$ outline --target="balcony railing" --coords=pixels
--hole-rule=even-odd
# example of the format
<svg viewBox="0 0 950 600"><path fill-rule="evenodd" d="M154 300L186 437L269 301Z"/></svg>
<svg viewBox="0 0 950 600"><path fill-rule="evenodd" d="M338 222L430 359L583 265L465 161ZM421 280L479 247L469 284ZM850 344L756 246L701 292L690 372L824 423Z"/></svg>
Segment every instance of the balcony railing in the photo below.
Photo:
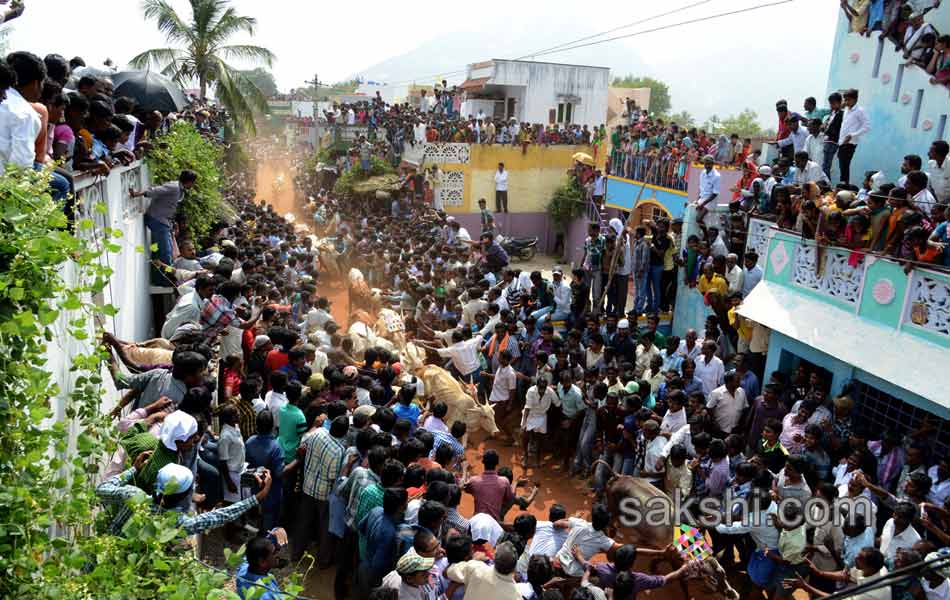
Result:
<svg viewBox="0 0 950 600"><path fill-rule="evenodd" d="M766 280L821 299L856 315L928 340L944 347L950 347L950 272L918 265L905 272L905 263L885 256L854 251L844 248L818 246L814 240L803 240L798 232L782 230L767 221L754 218L750 224L747 248L754 249L759 253L759 265L766 270Z"/></svg>
<svg viewBox="0 0 950 600"><path fill-rule="evenodd" d="M627 154L622 152L615 152L609 158L609 173L616 176L674 190L685 191L687 188L689 163L685 158Z"/></svg>

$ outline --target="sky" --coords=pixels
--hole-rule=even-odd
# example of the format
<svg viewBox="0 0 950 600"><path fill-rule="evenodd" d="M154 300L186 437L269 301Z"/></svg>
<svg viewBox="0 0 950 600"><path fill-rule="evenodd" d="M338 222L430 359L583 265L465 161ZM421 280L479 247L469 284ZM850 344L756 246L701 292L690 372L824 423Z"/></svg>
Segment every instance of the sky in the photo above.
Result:
<svg viewBox="0 0 950 600"><path fill-rule="evenodd" d="M363 73L372 73L374 66L435 41L440 42L431 55L462 69L467 63L490 58L515 58L523 52L548 48L553 35L559 44L639 21L643 23L606 35L611 38L693 19L698 22L601 44L573 52L550 55L537 59L567 63L576 53L613 69L614 76L629 71L656 77L670 83L674 111L687 110L701 121L712 114L731 115L749 106L758 112L763 123L769 126L776 97L787 97L794 107L807 95L821 96L826 92L829 58L840 7L831 0L791 0L782 4L708 21L704 17L779 0L672 0L664 2L606 0L585 11L585 3L574 0L483 0L476 5L410 3L370 0L361 3L290 0L232 0L238 12L258 19L256 36L237 40L269 47L278 57L273 69L280 90L298 87L318 73L320 81L335 82ZM138 0L28 0L26 13L12 24L8 48L83 57L89 65L98 65L108 57L121 66L142 50L166 45L153 23L145 21ZM454 34L477 35L485 40L480 55L467 56L472 47L454 53L451 40ZM427 58L416 53L407 57L421 78L435 74ZM184 16L190 13L187 0L169 0ZM684 8L675 14L651 17Z"/></svg>

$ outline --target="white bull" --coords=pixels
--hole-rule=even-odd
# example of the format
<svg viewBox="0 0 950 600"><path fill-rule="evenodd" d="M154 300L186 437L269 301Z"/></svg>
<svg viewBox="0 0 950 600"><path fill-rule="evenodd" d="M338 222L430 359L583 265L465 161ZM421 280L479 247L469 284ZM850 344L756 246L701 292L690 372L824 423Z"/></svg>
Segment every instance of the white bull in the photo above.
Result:
<svg viewBox="0 0 950 600"><path fill-rule="evenodd" d="M466 423L468 434L478 431L484 431L490 436L495 435L499 430L495 422L494 408L487 402L479 402L473 386L464 386L446 370L434 365L426 365L413 371L424 384L426 396L446 404L448 411L444 421L450 425L456 421L461 421Z"/></svg>

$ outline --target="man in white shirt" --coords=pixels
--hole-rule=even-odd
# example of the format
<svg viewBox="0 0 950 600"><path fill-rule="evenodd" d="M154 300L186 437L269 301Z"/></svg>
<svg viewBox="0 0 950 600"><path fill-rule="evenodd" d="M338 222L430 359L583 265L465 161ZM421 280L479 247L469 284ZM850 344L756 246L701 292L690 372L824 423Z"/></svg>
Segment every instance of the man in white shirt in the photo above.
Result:
<svg viewBox="0 0 950 600"><path fill-rule="evenodd" d="M937 140L932 143L928 151L928 179L934 195L939 203L950 203L950 160L948 160L948 154L950 154L950 144L945 140Z"/></svg>
<svg viewBox="0 0 950 600"><path fill-rule="evenodd" d="M907 502L900 502L894 509L894 516L886 522L881 531L880 549L888 566L893 566L898 549L910 549L922 538L912 525L913 520L917 517L919 511L914 504Z"/></svg>
<svg viewBox="0 0 950 600"><path fill-rule="evenodd" d="M859 92L855 89L849 89L843 93L845 109L843 114L838 143L838 158L841 177L841 183L850 183L850 167L859 139L871 130L870 120L862 107L857 106Z"/></svg>
<svg viewBox="0 0 950 600"><path fill-rule="evenodd" d="M585 571L585 562L598 553L606 553L621 546L604 533L610 521L610 514L606 506L602 504L595 504L592 510L591 524L576 518L570 518L571 529L565 541L555 556L555 562L559 564L567 575L573 577L581 577ZM581 560L577 557L576 553L581 555Z"/></svg>
<svg viewBox="0 0 950 600"><path fill-rule="evenodd" d="M713 389L709 394L706 405L710 411L719 431L725 436L730 434L740 422L744 413L749 406L745 392L739 385L739 379L736 371L730 371L724 375L724 384Z"/></svg>
<svg viewBox="0 0 950 600"><path fill-rule="evenodd" d="M700 183L698 199L696 204L697 210L697 222L710 226L718 224L718 215L712 210L720 193L720 184L721 176L717 169L713 168L715 164L714 159L711 155L706 155L703 159L704 169L700 174Z"/></svg>
<svg viewBox="0 0 950 600"><path fill-rule="evenodd" d="M818 162L811 160L807 151L799 151L795 153L794 161L796 169L793 182L798 185L802 185L806 183L828 182L828 178L825 174Z"/></svg>
<svg viewBox="0 0 950 600"><path fill-rule="evenodd" d="M457 331L453 333L453 344L447 348L433 348L440 356L451 359L453 366L462 378L467 381L477 382L480 364L478 357L478 352L483 342L482 336L476 335L469 339L464 341L461 331Z"/></svg>
<svg viewBox="0 0 950 600"><path fill-rule="evenodd" d="M552 283L551 288L554 301L554 308L552 320L562 320L567 319L570 313L572 295L570 286L563 280L563 270L559 267L555 267L552 273Z"/></svg>
<svg viewBox="0 0 950 600"><path fill-rule="evenodd" d="M496 192L495 197L496 213L504 212L508 213L508 173L505 168L504 163L498 162L498 170L494 173L495 188Z"/></svg>
<svg viewBox="0 0 950 600"><path fill-rule="evenodd" d="M807 123L809 134L805 141L804 151L808 153L808 159L822 165L824 158L824 146L826 139L825 135L821 131L822 121L819 119L813 119Z"/></svg>
<svg viewBox="0 0 950 600"><path fill-rule="evenodd" d="M178 328L185 323L198 323L205 304L214 292L215 285L213 278L201 276L196 281L194 291L188 293L181 296L173 308L166 317L165 322L161 330L162 337L169 340Z"/></svg>
<svg viewBox="0 0 950 600"><path fill-rule="evenodd" d="M39 57L27 52L14 52L7 56L0 78L0 82L6 86L5 99L0 106L0 172L4 171L7 164L12 164L29 169L33 169L35 158L35 143L41 128L40 116L30 103L40 101L43 82L46 76L45 64Z"/></svg>
<svg viewBox="0 0 950 600"><path fill-rule="evenodd" d="M723 363L721 359L715 355L717 348L717 344L713 341L704 341L702 352L695 360L695 377L699 378L704 384L708 390L714 390L723 385L725 372Z"/></svg>
<svg viewBox="0 0 950 600"><path fill-rule="evenodd" d="M538 521L536 525L535 534L528 549L528 556L541 555L553 558L557 552L562 546L569 532L565 518L566 514L564 507L558 504L553 504L549 510L549 521Z"/></svg>
<svg viewBox="0 0 950 600"><path fill-rule="evenodd" d="M318 329L322 329L328 321L332 320L332 316L329 310L330 303L328 299L324 297L320 297L317 301L316 306L309 311L300 325L301 331L305 334L313 333Z"/></svg>
<svg viewBox="0 0 950 600"><path fill-rule="evenodd" d="M911 171L907 176L907 180L905 183L905 189L912 198L913 205L925 214L929 214L936 203L935 197L929 190L927 186L928 180L927 174L920 171Z"/></svg>
<svg viewBox="0 0 950 600"><path fill-rule="evenodd" d="M743 269L737 265L738 257L735 253L729 253L726 257L726 269L725 278L728 284L728 292L730 295L737 292L741 292L743 283Z"/></svg>
<svg viewBox="0 0 950 600"><path fill-rule="evenodd" d="M805 142L808 136L808 131L800 126L800 121L801 117L797 113L793 113L786 117L785 121L788 126L789 132L788 136L777 141L777 144L780 148L791 145L795 153L803 151L805 147Z"/></svg>

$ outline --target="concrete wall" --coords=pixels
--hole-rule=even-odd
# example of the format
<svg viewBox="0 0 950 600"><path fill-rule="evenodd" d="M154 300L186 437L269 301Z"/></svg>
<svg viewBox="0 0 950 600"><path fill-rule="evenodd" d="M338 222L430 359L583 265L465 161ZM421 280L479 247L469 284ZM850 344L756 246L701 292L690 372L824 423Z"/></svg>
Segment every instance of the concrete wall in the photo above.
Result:
<svg viewBox="0 0 950 600"><path fill-rule="evenodd" d="M606 122L608 101L609 69L583 66L523 61L495 61L491 85L525 86L529 93L521 96L515 111L521 115L521 120L533 123L548 123L550 110L556 110L560 102L570 101L574 103L573 124L586 124L592 127ZM579 98L572 100L562 98L558 96L573 96ZM518 97L512 93L508 97Z"/></svg>
<svg viewBox="0 0 950 600"><path fill-rule="evenodd" d="M107 227L121 232L121 236L109 241L119 246L118 252L106 252L100 260L112 269L112 274L101 295L94 298L95 303L112 304L119 311L114 317L105 317L102 326L121 340L141 341L152 337L152 306L149 291L148 255L145 250L150 246L143 218L148 200L144 198L130 199L128 188L143 189L151 185L151 179L145 163L135 163L131 166L114 168L107 178L84 177L76 180L78 219L89 218L93 223L93 228L79 233L89 244L102 245L101 234ZM80 354L88 353L95 342L93 327L89 327L89 340L75 341L68 333L70 320L81 316L64 311L52 326L54 334L47 347L45 368L59 388L59 393L53 400L53 422L67 421L66 408L75 383L75 374L71 370L73 359ZM117 403L119 396L106 373L103 380L104 392L102 411L108 411ZM68 286L77 286L78 276L74 263L66 263L60 271ZM105 208L104 212L94 209L100 202Z"/></svg>
<svg viewBox="0 0 950 600"><path fill-rule="evenodd" d="M902 156L916 153L925 159L930 143L937 139L946 139L950 131L947 121L950 110L950 88L930 84L928 75L920 67L904 65L902 54L895 51L893 42L879 39L878 31L869 37L848 33L848 20L840 13L828 82L828 92L851 88L860 90L859 104L868 111L872 129L859 143L852 167L851 183L859 185L864 172L870 170L883 170L892 182L898 177ZM950 3L943 2L940 7L927 13L924 20L934 25L940 34L950 32ZM789 98L792 106L799 106L802 100ZM836 160L833 180L838 179Z"/></svg>
<svg viewBox="0 0 950 600"><path fill-rule="evenodd" d="M553 249L557 233L548 220L547 205L554 191L564 183L568 171L573 165L573 155L578 152L593 152L590 146L529 146L525 151L521 147L451 143L429 143L407 148L404 160L427 167L437 163L443 173L443 183L439 193L446 211L462 222L474 236L480 229L478 200L485 197L489 210L495 211L495 187L494 176L499 162L503 162L509 172L508 213L497 216L497 224L502 233L515 237L539 236L539 251L548 252ZM602 151L599 158L602 166L603 158Z"/></svg>

